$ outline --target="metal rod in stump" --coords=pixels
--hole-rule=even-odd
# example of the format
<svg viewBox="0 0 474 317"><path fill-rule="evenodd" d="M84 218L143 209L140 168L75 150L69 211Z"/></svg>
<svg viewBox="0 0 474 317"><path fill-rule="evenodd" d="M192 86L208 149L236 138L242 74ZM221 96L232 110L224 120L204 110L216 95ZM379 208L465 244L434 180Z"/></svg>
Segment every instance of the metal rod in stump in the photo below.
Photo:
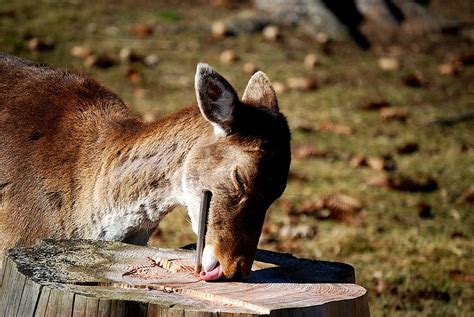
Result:
<svg viewBox="0 0 474 317"><path fill-rule="evenodd" d="M208 215L209 211L211 196L212 198L212 193L205 189L202 193L202 197L201 202L199 219L198 234L196 251L195 268L194 273L199 274L202 267L202 256L205 242L205 238L207 230Z"/></svg>

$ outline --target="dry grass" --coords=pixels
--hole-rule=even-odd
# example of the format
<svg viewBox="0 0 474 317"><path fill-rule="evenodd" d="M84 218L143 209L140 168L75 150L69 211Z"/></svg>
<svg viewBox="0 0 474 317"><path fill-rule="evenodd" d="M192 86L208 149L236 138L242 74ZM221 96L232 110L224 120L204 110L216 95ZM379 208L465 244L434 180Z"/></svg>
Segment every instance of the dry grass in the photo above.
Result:
<svg viewBox="0 0 474 317"><path fill-rule="evenodd" d="M379 53L362 51L349 44L332 44L333 53L329 56L298 30L284 30L282 41L266 42L259 33L216 40L209 35L209 22L233 14L232 10L151 2L49 1L0 1L0 50L42 62L83 71L111 87L137 112L150 117L158 117L194 103L193 79L196 62L205 61L216 67L242 93L249 75L242 72L244 62L253 62L274 81L285 82L288 77L307 76L317 79L319 89L311 92L287 91L279 96L282 111L286 114L293 131L293 143L313 144L316 148L334 153L325 157L295 159L292 163L292 172L306 177L289 183L281 203L275 203L268 214L267 224L306 224L317 231L316 235L285 238L270 230L263 236L261 247L295 253L299 256L345 262L355 265L358 283L369 289L371 311L374 316L468 316L474 312L473 264L473 205L457 200L474 181L474 125L472 121L445 127L428 124L437 118L451 116L474 107L474 66L465 66L458 76L443 76L438 73L438 66L449 58L467 50L468 45L456 38L426 38L420 42L400 46L401 71L384 73L376 66ZM429 176L437 181L438 189L427 192L413 192L368 185L369 179L389 172L375 170L366 166L354 167L349 163L352 155L357 153L366 156L390 156L397 168L392 173L405 175L418 182ZM364 208L353 216L358 221L322 220L311 214L289 215L291 207L331 192L340 192L359 198ZM82 61L72 58L68 52L73 45L88 45L98 51L117 55L121 48L130 47L142 54L159 55L160 63L153 69L140 64L128 65L121 64L107 69L84 69ZM180 210L165 219L159 239L160 245L177 247L194 240L184 211ZM407 108L409 115L406 121L382 121L377 111L366 111L359 108L373 101L386 101L393 107ZM55 42L55 49L42 52L30 52L26 46L31 37L49 38ZM129 33L130 26L136 23L153 25L154 33L150 37L140 38ZM225 49L234 49L241 59L236 64L224 65L219 60L219 54ZM317 128L328 122L349 126L354 132L351 136ZM424 84L418 88L406 86L402 80L415 71L422 72ZM303 65L304 58L309 52L321 55L321 64L309 72ZM396 149L407 142L417 143L419 150L411 154L399 154ZM130 67L141 72L141 80L133 84L125 78ZM431 215L418 214L421 201L431 206ZM267 239L272 233L277 239Z"/></svg>

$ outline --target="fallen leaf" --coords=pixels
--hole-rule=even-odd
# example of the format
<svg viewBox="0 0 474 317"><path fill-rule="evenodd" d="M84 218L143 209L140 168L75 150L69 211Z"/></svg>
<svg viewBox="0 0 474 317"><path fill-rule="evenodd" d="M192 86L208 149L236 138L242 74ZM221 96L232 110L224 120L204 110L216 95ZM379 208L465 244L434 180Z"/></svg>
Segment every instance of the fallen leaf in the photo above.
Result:
<svg viewBox="0 0 474 317"><path fill-rule="evenodd" d="M263 28L262 33L264 39L271 41L275 41L279 39L281 37L281 33L279 27L275 25L268 25Z"/></svg>
<svg viewBox="0 0 474 317"><path fill-rule="evenodd" d="M143 38L151 36L153 33L153 29L150 25L139 23L132 25L129 29L129 33Z"/></svg>
<svg viewBox="0 0 474 317"><path fill-rule="evenodd" d="M429 192L437 189L438 185L437 181L431 177L423 178L419 181L416 181L407 177L402 178L394 179L391 186L392 188L400 190L424 192Z"/></svg>
<svg viewBox="0 0 474 317"><path fill-rule="evenodd" d="M465 152L469 151L470 147L469 145L464 143L465 144L462 144L460 148L461 152L465 153Z"/></svg>
<svg viewBox="0 0 474 317"><path fill-rule="evenodd" d="M85 59L84 64L86 68L96 67L105 69L114 66L116 63L115 59L114 59L110 56L107 54L101 54L99 55L91 55Z"/></svg>
<svg viewBox="0 0 474 317"><path fill-rule="evenodd" d="M353 213L358 211L362 209L362 204L360 200L351 196L337 192L331 193L323 196L322 199L324 208L326 208L334 212L341 213Z"/></svg>
<svg viewBox="0 0 474 317"><path fill-rule="evenodd" d="M54 47L55 46L53 41L51 40L44 40L36 37L29 40L28 45L28 49L31 51L45 51L53 49Z"/></svg>
<svg viewBox="0 0 474 317"><path fill-rule="evenodd" d="M277 95L285 93L287 90L287 88L285 84L277 81L278 82L273 82L273 84L272 85Z"/></svg>
<svg viewBox="0 0 474 317"><path fill-rule="evenodd" d="M140 81L141 79L141 74L139 70L134 68L130 68L129 70L128 68L127 74L126 76L128 81L132 83L136 83Z"/></svg>
<svg viewBox="0 0 474 317"><path fill-rule="evenodd" d="M284 212L289 213L291 209L293 206L291 202L287 199L285 198L281 198L277 200L277 202L279 206Z"/></svg>
<svg viewBox="0 0 474 317"><path fill-rule="evenodd" d="M350 127L346 125L342 124L337 124L332 122L326 121L320 123L317 129L317 131L324 132L331 132L340 135L352 135L355 131Z"/></svg>
<svg viewBox="0 0 474 317"><path fill-rule="evenodd" d="M360 154L354 154L351 158L349 163L351 167L356 167L367 166L367 161L365 155L358 153Z"/></svg>
<svg viewBox="0 0 474 317"><path fill-rule="evenodd" d="M372 177L367 180L367 184L371 186L378 187L386 187L388 188L390 184L390 180L389 176L385 175L379 175Z"/></svg>
<svg viewBox="0 0 474 317"><path fill-rule="evenodd" d="M367 111L374 110L379 110L383 108L389 107L391 106L389 102L385 101L373 101L365 104L360 107L363 110L369 110Z"/></svg>
<svg viewBox="0 0 474 317"><path fill-rule="evenodd" d="M147 93L148 93L146 89L139 87L134 89L133 94L136 98L142 99L146 97Z"/></svg>
<svg viewBox="0 0 474 317"><path fill-rule="evenodd" d="M399 60L393 57L382 57L378 59L378 64L379 68L383 70L388 72L397 71L400 69L400 65Z"/></svg>
<svg viewBox="0 0 474 317"><path fill-rule="evenodd" d="M434 299L437 300L441 300L445 302L449 302L450 301L450 297L449 293L435 289L431 288L414 292L413 291L409 291L406 295L411 301L415 302L419 302L420 299L430 300Z"/></svg>
<svg viewBox="0 0 474 317"><path fill-rule="evenodd" d="M302 91L311 91L316 89L317 87L316 81L312 78L308 77L290 77L288 78L287 79L287 85L290 89Z"/></svg>
<svg viewBox="0 0 474 317"><path fill-rule="evenodd" d="M459 270L453 270L449 272L449 278L452 280L459 282L466 282L470 283L474 282L474 274L470 273L466 273Z"/></svg>
<svg viewBox="0 0 474 317"><path fill-rule="evenodd" d="M274 223L270 222L264 222L260 239L260 243L265 244L275 243L279 241L278 234L278 232L280 228L280 226Z"/></svg>
<svg viewBox="0 0 474 317"><path fill-rule="evenodd" d="M375 283L375 293L378 295L382 294L386 289L388 287L383 279L383 273L380 271L375 271L372 275L374 279Z"/></svg>
<svg viewBox="0 0 474 317"><path fill-rule="evenodd" d="M292 150L292 154L293 158L297 159L314 158L325 158L332 154L330 151L318 149L313 145L311 144L299 144L295 146L294 146Z"/></svg>
<svg viewBox="0 0 474 317"><path fill-rule="evenodd" d="M323 220L327 219L331 220L340 221L356 225L360 225L362 220L359 212L362 207L362 203L356 198L337 192L335 193L327 194L322 196L320 202L314 207L309 204L308 207L313 207L312 212L305 214L311 215L319 219Z"/></svg>
<svg viewBox="0 0 474 317"><path fill-rule="evenodd" d="M276 251L281 252L301 253L301 244L299 240L293 239L281 239L279 240L278 240L274 247Z"/></svg>
<svg viewBox="0 0 474 317"><path fill-rule="evenodd" d="M93 50L90 47L82 45L75 45L77 46L73 46L70 50L70 55L76 58L84 60L85 59L91 55L93 54Z"/></svg>
<svg viewBox="0 0 474 317"><path fill-rule="evenodd" d="M306 69L311 70L315 68L316 66L320 64L320 59L318 55L313 53L309 53L311 54L307 54L304 59L304 65Z"/></svg>
<svg viewBox="0 0 474 317"><path fill-rule="evenodd" d="M449 216L453 218L456 221L460 221L461 219L461 215L459 211L455 209L452 209L448 210L448 212Z"/></svg>
<svg viewBox="0 0 474 317"><path fill-rule="evenodd" d="M235 51L231 49L230 49L223 51L220 55L220 61L225 64L231 64L235 63L239 59Z"/></svg>
<svg viewBox="0 0 474 317"><path fill-rule="evenodd" d="M462 232L456 231L455 231L451 233L451 238L456 239L461 239L465 238L465 236Z"/></svg>
<svg viewBox="0 0 474 317"><path fill-rule="evenodd" d="M212 6L218 8L235 8L237 5L238 7L238 1L232 0L210 0L211 7Z"/></svg>
<svg viewBox="0 0 474 317"><path fill-rule="evenodd" d="M214 38L222 38L228 35L232 35L227 25L222 21L217 21L213 23L211 27L211 33Z"/></svg>
<svg viewBox="0 0 474 317"><path fill-rule="evenodd" d="M314 215L318 216L317 214L320 210L324 208L324 201L318 198L316 198L312 200L307 200L300 203L295 206L292 206L289 208L287 213L290 215Z"/></svg>
<svg viewBox="0 0 474 317"><path fill-rule="evenodd" d="M275 234L278 233L280 226L272 222L265 222L262 228L262 234L267 235L271 234Z"/></svg>
<svg viewBox="0 0 474 317"><path fill-rule="evenodd" d="M152 67L156 66L159 62L160 60L158 56L154 54L150 54L152 55L147 55L143 60L143 64L147 66Z"/></svg>
<svg viewBox="0 0 474 317"><path fill-rule="evenodd" d="M251 75L257 72L258 71L258 67L253 63L249 62L247 62L242 65L242 69L244 73L251 74Z"/></svg>
<svg viewBox="0 0 474 317"><path fill-rule="evenodd" d="M390 156L383 156L385 157L379 156L372 156L374 157L369 157L366 159L367 165L368 166L372 169L378 171L386 170L389 171L395 170L396 166L395 167L395 163L393 160Z"/></svg>
<svg viewBox="0 0 474 317"><path fill-rule="evenodd" d="M420 202L416 205L416 209L419 217L425 219L432 219L433 217L432 210L430 205L424 202Z"/></svg>
<svg viewBox="0 0 474 317"><path fill-rule="evenodd" d="M331 210L323 208L324 209L316 210L313 215L318 219L323 220L327 219L331 219L336 220L335 218L333 212L332 214ZM342 219L337 219L337 220L341 220ZM334 217L331 217L332 216Z"/></svg>
<svg viewBox="0 0 474 317"><path fill-rule="evenodd" d="M377 156L375 157L369 157L367 160L367 164L370 168L375 170L380 171L384 170L385 162L385 160L381 157Z"/></svg>
<svg viewBox="0 0 474 317"><path fill-rule="evenodd" d="M153 122L157 119L158 115L156 113L152 112L147 112L145 113L144 113L142 117L145 122Z"/></svg>
<svg viewBox="0 0 474 317"><path fill-rule="evenodd" d="M404 122L406 121L410 113L409 113L408 109L404 108L395 107L393 108L384 108L380 109L379 114L380 118L385 121L391 121L396 120Z"/></svg>
<svg viewBox="0 0 474 317"><path fill-rule="evenodd" d="M386 290L387 288L387 284L385 282L382 278L378 278L376 283L375 290L376 294L379 295L383 294Z"/></svg>
<svg viewBox="0 0 474 317"><path fill-rule="evenodd" d="M330 38L327 42L322 45L321 49L323 53L327 56L329 56L334 55L335 51L335 47L331 41Z"/></svg>
<svg viewBox="0 0 474 317"><path fill-rule="evenodd" d="M417 143L415 142L409 142L407 143L406 143L397 147L397 153L402 154L409 154L417 152L419 149L419 147Z"/></svg>
<svg viewBox="0 0 474 317"><path fill-rule="evenodd" d="M122 63L128 63L137 62L141 62L143 59L143 57L130 47L125 47L121 49L119 53L119 58Z"/></svg>
<svg viewBox="0 0 474 317"><path fill-rule="evenodd" d="M311 133L315 132L315 128L310 125L306 124L300 124L294 127L295 132L296 131L304 133Z"/></svg>
<svg viewBox="0 0 474 317"><path fill-rule="evenodd" d="M415 72L410 74L406 76L403 80L404 84L411 87L422 87L424 84L424 79L422 73L418 71Z"/></svg>
<svg viewBox="0 0 474 317"><path fill-rule="evenodd" d="M369 179L367 183L372 186L383 187L401 191L414 192L430 192L435 190L438 188L438 184L436 180L429 176L421 177L421 180L415 180L407 176L398 174L399 175L387 175L377 176Z"/></svg>
<svg viewBox="0 0 474 317"><path fill-rule="evenodd" d="M329 42L329 37L326 33L322 32L318 32L315 36L316 40L319 44L325 44Z"/></svg>
<svg viewBox="0 0 474 317"><path fill-rule="evenodd" d="M445 63L438 66L438 72L443 75L450 75L450 76L459 74L460 70L460 66L458 64L454 63Z"/></svg>
<svg viewBox="0 0 474 317"><path fill-rule="evenodd" d="M308 181L307 177L304 176L291 171L290 171L288 175L288 182L296 181L297 182L306 182Z"/></svg>
<svg viewBox="0 0 474 317"><path fill-rule="evenodd" d="M464 65L462 66L467 65L474 64L474 50L471 49L470 51L464 52L460 54L453 59L453 63L455 64Z"/></svg>
<svg viewBox="0 0 474 317"><path fill-rule="evenodd" d="M474 185L471 185L470 187L466 189L462 195L456 200L458 204L459 203L467 203L474 204Z"/></svg>
<svg viewBox="0 0 474 317"><path fill-rule="evenodd" d="M316 226L308 224L303 223L301 224L288 224L281 227L279 231L279 236L284 239L290 239L294 240L305 239L311 239L315 237L317 232Z"/></svg>

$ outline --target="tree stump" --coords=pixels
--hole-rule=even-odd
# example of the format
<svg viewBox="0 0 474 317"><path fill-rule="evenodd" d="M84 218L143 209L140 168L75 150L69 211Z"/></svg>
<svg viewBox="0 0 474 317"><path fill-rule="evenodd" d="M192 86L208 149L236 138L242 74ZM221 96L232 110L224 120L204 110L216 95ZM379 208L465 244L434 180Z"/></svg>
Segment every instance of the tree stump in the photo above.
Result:
<svg viewBox="0 0 474 317"><path fill-rule="evenodd" d="M8 251L4 261L4 272L1 279L0 298L0 316L183 316L369 316L367 292L364 288L355 284L354 269L347 264L299 259L287 254L258 250L250 279L246 282L203 282L193 275L194 251L181 249L158 249L115 242L79 240L73 241L44 240L41 244L31 247L19 247Z"/></svg>

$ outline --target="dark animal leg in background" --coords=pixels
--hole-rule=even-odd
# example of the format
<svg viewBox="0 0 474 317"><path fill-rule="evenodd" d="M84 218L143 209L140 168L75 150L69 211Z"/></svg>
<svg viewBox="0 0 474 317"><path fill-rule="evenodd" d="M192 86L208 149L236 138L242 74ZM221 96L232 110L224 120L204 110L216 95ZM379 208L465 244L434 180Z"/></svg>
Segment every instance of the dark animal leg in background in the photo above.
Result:
<svg viewBox="0 0 474 317"><path fill-rule="evenodd" d="M363 17L357 8L354 0L345 0L341 1L327 0L322 1L325 5L336 17L340 22L346 26L350 35L359 46L363 48L369 48L370 44L366 37L361 33L359 27L363 20Z"/></svg>
<svg viewBox="0 0 474 317"><path fill-rule="evenodd" d="M405 17L403 13L396 4L394 4L392 0L384 0L385 4L387 8L390 12L395 20L399 23L401 23L404 19L405 21Z"/></svg>

